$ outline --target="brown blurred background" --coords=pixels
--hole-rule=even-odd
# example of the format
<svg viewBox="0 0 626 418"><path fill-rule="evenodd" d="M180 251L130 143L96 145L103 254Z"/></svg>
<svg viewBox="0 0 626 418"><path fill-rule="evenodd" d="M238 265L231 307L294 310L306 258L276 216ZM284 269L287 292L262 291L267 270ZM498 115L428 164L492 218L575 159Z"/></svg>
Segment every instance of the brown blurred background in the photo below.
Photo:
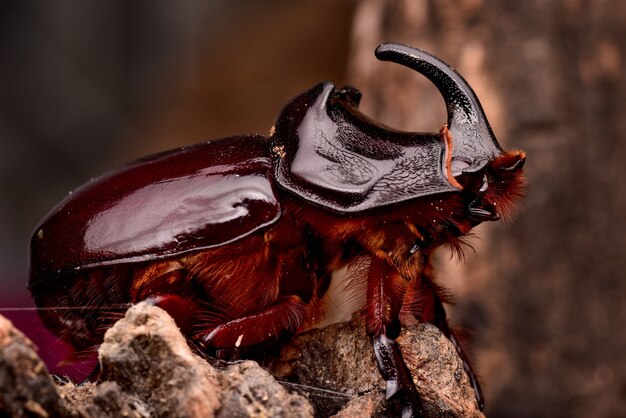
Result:
<svg viewBox="0 0 626 418"><path fill-rule="evenodd" d="M444 104L433 87L408 70L374 60L373 48L382 41L400 41L429 50L457 68L475 89L503 147L528 151L527 174L530 186L523 213L510 225L494 224L481 227L466 264L458 265L442 257L440 278L457 296L453 322L473 332L473 350L486 393L488 417L626 417L626 185L621 176L626 158L626 81L623 76L626 57L626 2L619 0L406 0L198 1L123 1L89 2L69 0L55 2L5 1L0 9L0 227L0 307L28 304L26 248L32 228L68 191L116 164L150 153L218 137L253 132L266 133L284 103L299 92L322 80L352 84L364 91L363 110L387 124L406 130L437 131L445 120Z"/></svg>

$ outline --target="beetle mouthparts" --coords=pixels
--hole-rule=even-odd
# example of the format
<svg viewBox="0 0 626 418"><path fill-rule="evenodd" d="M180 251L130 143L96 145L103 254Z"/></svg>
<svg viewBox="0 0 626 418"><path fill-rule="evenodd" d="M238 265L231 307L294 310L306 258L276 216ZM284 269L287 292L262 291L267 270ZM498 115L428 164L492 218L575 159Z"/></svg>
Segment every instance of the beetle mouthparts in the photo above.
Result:
<svg viewBox="0 0 626 418"><path fill-rule="evenodd" d="M475 221L481 222L486 221L496 221L500 219L500 216L497 212L493 206L489 207L477 201L474 201L469 205L468 210L469 218Z"/></svg>

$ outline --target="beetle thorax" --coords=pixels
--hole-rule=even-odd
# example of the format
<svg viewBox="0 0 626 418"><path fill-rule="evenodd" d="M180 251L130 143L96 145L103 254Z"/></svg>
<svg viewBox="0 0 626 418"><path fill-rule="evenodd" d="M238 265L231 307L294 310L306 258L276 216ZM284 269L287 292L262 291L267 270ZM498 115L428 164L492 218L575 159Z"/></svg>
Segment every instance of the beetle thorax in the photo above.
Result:
<svg viewBox="0 0 626 418"><path fill-rule="evenodd" d="M408 276L419 269L421 262L420 254L429 253L441 245L451 245L455 250L459 248L460 238L471 230L472 225L463 215L462 197L453 193L437 197L420 199L373 212L350 216L341 216L310 205L292 202L300 213L300 219L306 223L317 244L316 251L321 251L326 264L323 269L329 272L337 270L357 257L362 255L384 259Z"/></svg>

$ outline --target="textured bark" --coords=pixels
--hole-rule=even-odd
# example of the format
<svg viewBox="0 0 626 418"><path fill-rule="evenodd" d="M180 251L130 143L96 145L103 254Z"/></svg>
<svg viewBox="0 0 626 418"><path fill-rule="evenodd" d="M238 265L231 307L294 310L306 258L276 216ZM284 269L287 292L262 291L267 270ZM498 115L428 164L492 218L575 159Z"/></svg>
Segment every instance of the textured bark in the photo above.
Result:
<svg viewBox="0 0 626 418"><path fill-rule="evenodd" d="M621 114L626 107L626 80L623 75L626 56L626 3L619 0L508 1L494 0L406 0L398 1L364 0L358 6L353 34L353 50L349 80L364 92L363 108L368 113L400 129L436 131L445 121L445 108L435 89L405 68L376 62L371 51L382 41L404 42L430 51L457 68L475 89L502 147L527 150L526 174L530 186L523 213L510 226L488 225L479 229L480 240L473 240L477 252L463 268L445 263L441 268L440 280L457 294L456 324L473 329L478 370L486 389L487 416L526 417L609 417L626 415L626 349L626 310L622 301L626 290L626 251L626 184L621 174L626 156L626 123Z"/></svg>

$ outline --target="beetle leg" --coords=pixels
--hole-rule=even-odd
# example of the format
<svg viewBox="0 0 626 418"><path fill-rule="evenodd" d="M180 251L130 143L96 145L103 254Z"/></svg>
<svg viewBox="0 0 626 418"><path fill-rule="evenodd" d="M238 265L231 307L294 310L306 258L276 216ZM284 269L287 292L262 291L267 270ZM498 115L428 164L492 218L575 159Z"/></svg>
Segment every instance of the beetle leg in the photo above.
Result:
<svg viewBox="0 0 626 418"><path fill-rule="evenodd" d="M374 258L371 263L368 278L366 317L366 332L372 338L375 356L380 373L387 383L386 392L386 399L399 399L402 410L402 416L413 417L423 416L422 404L420 396L416 389L411 375L404 361L399 347L395 341L400 331L399 313L407 286L406 280L393 268L386 261Z"/></svg>
<svg viewBox="0 0 626 418"><path fill-rule="evenodd" d="M386 390L386 398L389 400L394 397L400 401L402 412L402 417L421 417L423 414L423 408L420 396L413 383L412 376L403 359L399 345L394 341L383 334L373 338L374 351L379 371L387 383Z"/></svg>
<svg viewBox="0 0 626 418"><path fill-rule="evenodd" d="M366 330L368 335L373 337L384 334L394 340L399 335L400 329L399 315L403 300L404 294L407 288L407 281L392 267L384 260L373 258L368 273L367 301L366 310Z"/></svg>
<svg viewBox="0 0 626 418"><path fill-rule="evenodd" d="M303 322L306 306L300 297L291 295L284 298L267 309L244 317L235 319L218 326L209 332L198 335L196 338L209 346L217 349L228 348L237 348L257 345L267 341L276 340L286 335L293 334Z"/></svg>

